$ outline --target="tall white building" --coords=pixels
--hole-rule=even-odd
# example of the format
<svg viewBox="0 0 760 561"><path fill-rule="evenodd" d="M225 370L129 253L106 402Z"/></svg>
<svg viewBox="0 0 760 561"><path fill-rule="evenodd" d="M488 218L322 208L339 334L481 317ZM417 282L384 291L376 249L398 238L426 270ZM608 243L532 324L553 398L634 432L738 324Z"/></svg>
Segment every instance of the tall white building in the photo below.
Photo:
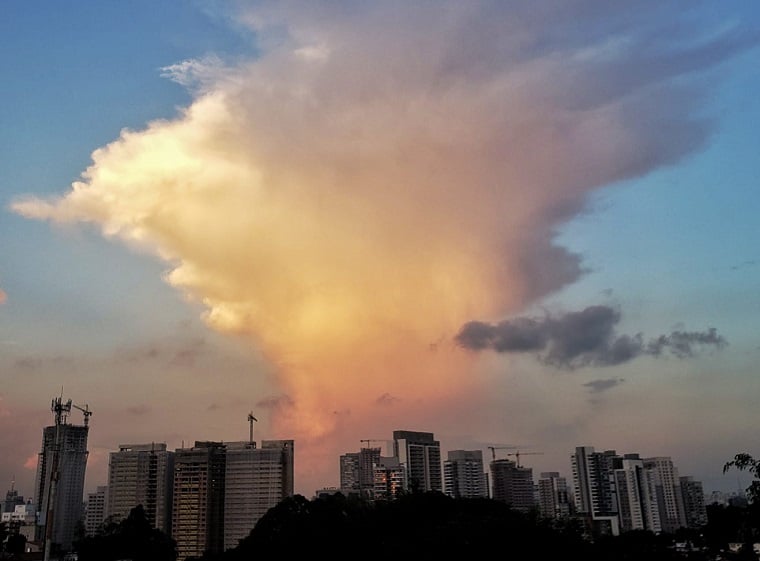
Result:
<svg viewBox="0 0 760 561"><path fill-rule="evenodd" d="M444 493L455 498L488 498L487 480L481 450L454 450L447 453L447 460L443 463Z"/></svg>
<svg viewBox="0 0 760 561"><path fill-rule="evenodd" d="M225 491L224 506L224 550L237 547L239 541L247 536L261 517L270 509L286 498L294 494L294 440L264 440L261 444L261 448L257 448L255 442L248 441L226 443Z"/></svg>
<svg viewBox="0 0 760 561"><path fill-rule="evenodd" d="M662 530L656 492L654 472L645 468L644 463L636 454L629 454L615 461L614 477L617 493L619 522L621 531L642 530L648 530L658 533Z"/></svg>
<svg viewBox="0 0 760 561"><path fill-rule="evenodd" d="M682 527L686 527L683 501L681 493L679 474L670 457L652 457L644 459L644 465L654 473L657 499L661 519L662 531L671 533Z"/></svg>
<svg viewBox="0 0 760 561"><path fill-rule="evenodd" d="M107 516L112 517L114 521L125 519L133 508L142 504L148 521L155 527L170 535L171 527L171 512L174 470L174 452L168 451L165 443L150 443L146 444L119 444L119 451L110 453L109 458Z"/></svg>
<svg viewBox="0 0 760 561"><path fill-rule="evenodd" d="M398 430L393 432L393 441L394 455L404 467L406 471L405 477L408 490L421 492L432 491L443 492L442 479L442 472L440 448L440 442L434 439L434 433Z"/></svg>
<svg viewBox="0 0 760 561"><path fill-rule="evenodd" d="M42 449L39 454L35 484L36 509L38 513L38 539L43 540L46 548L51 552L63 552L71 550L76 527L83 515L84 493L84 483L88 454L87 445L88 429L88 414L85 415L85 425L71 425L68 420L72 405L71 400L63 402L62 398L54 398L51 408L55 415L55 424L43 429Z"/></svg>

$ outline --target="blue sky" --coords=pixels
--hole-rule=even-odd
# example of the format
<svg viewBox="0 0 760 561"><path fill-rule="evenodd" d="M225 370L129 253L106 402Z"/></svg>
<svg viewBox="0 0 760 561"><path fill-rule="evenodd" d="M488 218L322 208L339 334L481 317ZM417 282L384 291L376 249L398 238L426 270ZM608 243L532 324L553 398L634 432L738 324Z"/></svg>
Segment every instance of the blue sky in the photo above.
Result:
<svg viewBox="0 0 760 561"><path fill-rule="evenodd" d="M123 442L164 441L172 448L194 440L247 438L247 412L257 413L257 438L295 438L303 461L296 487L307 495L320 485L337 485L337 455L359 448L359 439L389 438L393 430L430 430L450 449L515 444L536 450L535 471L569 472L569 455L577 445L672 457L682 473L703 480L707 489L736 489L746 475L721 473L722 464L742 450L757 454L756 417L760 259L758 252L760 76L756 2L700 3L637 2L619 6L581 1L530 8L507 3L351 5L187 2L11 2L0 6L0 202L0 425L0 485L15 476L21 491L30 496L41 427L52 419L46 404L61 391L93 409L88 487L103 484L108 452ZM562 329L574 315L595 306L615 311L580 355ZM692 333L688 356L649 353L646 342L673 333ZM501 328L516 329L533 319L535 347L494 347ZM641 333L625 360L609 360L610 343ZM455 345L457 331L466 321L477 322L486 338ZM693 344L712 327L727 345Z"/></svg>

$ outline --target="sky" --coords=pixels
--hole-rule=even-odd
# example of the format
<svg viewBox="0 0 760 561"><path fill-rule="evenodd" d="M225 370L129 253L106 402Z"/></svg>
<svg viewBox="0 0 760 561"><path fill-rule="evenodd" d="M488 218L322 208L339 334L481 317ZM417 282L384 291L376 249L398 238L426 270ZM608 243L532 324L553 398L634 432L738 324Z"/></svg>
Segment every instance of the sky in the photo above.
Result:
<svg viewBox="0 0 760 561"><path fill-rule="evenodd" d="M207 1L57 2L9 0L0 5L0 467L0 486L31 497L42 428L52 423L51 400L59 395L91 411L86 491L107 483L108 454L124 443L165 442L171 450L201 440L246 441L255 414L254 438L295 440L295 491L310 498L316 489L339 485L338 456L361 449L362 440L387 441L395 429L432 432L443 450L482 450L486 461L522 453L522 465L571 477L570 457L576 446L672 458L680 473L702 481L706 490L736 491L749 485L748 474L721 470L739 452L760 454L757 425L760 312L760 221L760 133L760 4L754 1L712 2L562 0L471 2L223 2Z"/></svg>

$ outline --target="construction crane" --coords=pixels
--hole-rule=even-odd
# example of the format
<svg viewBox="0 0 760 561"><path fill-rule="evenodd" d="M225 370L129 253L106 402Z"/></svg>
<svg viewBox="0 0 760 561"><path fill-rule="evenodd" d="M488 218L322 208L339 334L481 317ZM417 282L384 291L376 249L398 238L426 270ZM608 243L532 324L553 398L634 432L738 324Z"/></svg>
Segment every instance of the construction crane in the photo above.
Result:
<svg viewBox="0 0 760 561"><path fill-rule="evenodd" d="M86 403L84 407L74 404L72 404L73 407L83 412L84 418L84 427L88 426L89 421L89 417L92 415L92 411L89 410L89 407Z"/></svg>
<svg viewBox="0 0 760 561"><path fill-rule="evenodd" d="M496 452L494 452L498 449L515 449L519 447L515 446L488 446L492 453L492 459L496 461Z"/></svg>
<svg viewBox="0 0 760 561"><path fill-rule="evenodd" d="M249 443L253 443L253 424L254 422L258 422L257 418L254 417L252 411L248 413L249 431Z"/></svg>
<svg viewBox="0 0 760 561"><path fill-rule="evenodd" d="M544 453L540 452L520 452L518 451L514 453L508 453L505 455L510 456L515 456L516 460L516 465L517 467L521 467L520 462L520 456L523 455L541 455Z"/></svg>

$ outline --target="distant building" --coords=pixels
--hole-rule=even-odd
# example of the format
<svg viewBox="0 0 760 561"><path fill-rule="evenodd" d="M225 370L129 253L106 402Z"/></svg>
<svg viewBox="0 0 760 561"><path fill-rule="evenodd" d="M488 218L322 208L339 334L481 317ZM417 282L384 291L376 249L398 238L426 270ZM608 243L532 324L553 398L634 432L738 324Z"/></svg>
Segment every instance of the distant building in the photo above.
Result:
<svg viewBox="0 0 760 561"><path fill-rule="evenodd" d="M394 455L404 467L407 490L414 492L443 491L441 461L440 442L434 439L434 433L398 430L393 432L393 441Z"/></svg>
<svg viewBox="0 0 760 561"><path fill-rule="evenodd" d="M171 513L174 471L174 452L168 451L165 443L149 443L147 444L119 444L119 451L110 453L109 458L107 512L106 516L115 521L125 519L133 508L141 504L149 523L167 534L171 534Z"/></svg>
<svg viewBox="0 0 760 561"><path fill-rule="evenodd" d="M381 447L362 447L359 452L345 454L340 456L340 489L346 496L351 495L360 495L366 497L371 497L373 492L374 482L374 467L381 455Z"/></svg>
<svg viewBox="0 0 760 561"><path fill-rule="evenodd" d="M84 426L68 424L68 416L71 410L71 400L63 402L62 398L55 398L52 408L56 416L56 423L43 429L42 449L38 455L38 462L35 483L35 507L38 513L37 539L45 542L52 552L71 550L76 528L83 515L84 482L88 455L87 444L88 430L86 414Z"/></svg>
<svg viewBox="0 0 760 561"><path fill-rule="evenodd" d="M189 557L200 557L206 552L217 554L223 551L224 536L225 448L221 442L204 442L196 441L194 447L176 449L174 459L173 494L171 536L176 541L179 561L183 561Z"/></svg>
<svg viewBox="0 0 760 561"><path fill-rule="evenodd" d="M547 518L564 518L570 516L571 512L571 507L566 478L560 476L559 472L541 472L538 482L538 505L541 516Z"/></svg>
<svg viewBox="0 0 760 561"><path fill-rule="evenodd" d="M613 460L618 457L615 451L596 452L593 447L576 447L575 452L571 457L571 465L573 476L574 500L578 516L584 519L589 532L594 535L605 534L618 535L620 531L617 504L617 491L614 480L613 471Z"/></svg>
<svg viewBox="0 0 760 561"><path fill-rule="evenodd" d="M390 457L380 457L374 466L373 473L374 486L373 487L372 498L378 500L391 500L397 497L408 488L406 478L407 470L397 457L394 456Z"/></svg>
<svg viewBox="0 0 760 561"><path fill-rule="evenodd" d="M248 441L226 443L225 491L224 496L224 549L230 549L238 546L240 540L247 536L262 516L284 499L294 495L294 440L264 440L261 444L261 448L257 448L255 442Z"/></svg>
<svg viewBox="0 0 760 561"><path fill-rule="evenodd" d="M15 478L11 483L11 488L7 491L5 499L0 513L11 513L15 511L16 506L25 504L24 497L19 495L15 488Z"/></svg>
<svg viewBox="0 0 760 561"><path fill-rule="evenodd" d="M532 468L518 466L516 462L504 458L490 461L490 468L492 487L492 499L509 504L514 509L526 512L536 508Z"/></svg>
<svg viewBox="0 0 760 561"><path fill-rule="evenodd" d="M445 494L454 498L488 498L488 491L486 474L484 470L482 450L454 450L448 452L447 459L443 465L444 490Z"/></svg>
<svg viewBox="0 0 760 561"><path fill-rule="evenodd" d="M98 486L95 492L88 493L85 511L85 532L87 536L92 536L96 535L105 520L107 511L108 486Z"/></svg>
<svg viewBox="0 0 760 561"><path fill-rule="evenodd" d="M614 478L618 500L618 511L620 530L623 532L635 530L648 530L658 534L661 530L660 513L658 506L654 474L650 469L646 469L643 461L635 454L629 454L623 457L613 460Z"/></svg>
<svg viewBox="0 0 760 561"><path fill-rule="evenodd" d="M684 511L684 515L687 527L692 528L699 528L708 523L703 487L701 482L696 480L691 476L681 476L679 481L683 499Z"/></svg>
<svg viewBox="0 0 760 561"><path fill-rule="evenodd" d="M673 533L678 529L686 526L684 511L683 498L681 492L679 474L670 457L653 457L644 459L645 467L653 471L655 483L657 501L660 513L662 532Z"/></svg>

